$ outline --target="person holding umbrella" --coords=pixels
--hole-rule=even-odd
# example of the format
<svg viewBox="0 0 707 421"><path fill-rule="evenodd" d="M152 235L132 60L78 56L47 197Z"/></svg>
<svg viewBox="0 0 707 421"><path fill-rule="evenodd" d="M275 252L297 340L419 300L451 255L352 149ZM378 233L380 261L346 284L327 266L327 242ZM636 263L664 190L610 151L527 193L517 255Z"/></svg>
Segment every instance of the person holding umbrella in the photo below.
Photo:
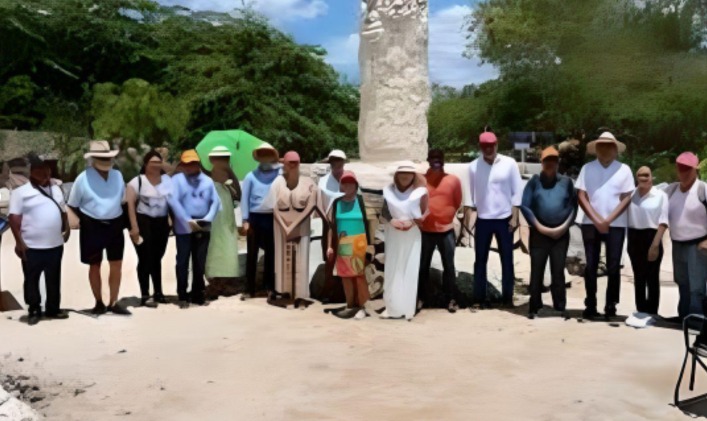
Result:
<svg viewBox="0 0 707 421"><path fill-rule="evenodd" d="M257 168L246 175L243 182L242 191L241 211L243 220L242 234L247 235L247 260L246 271L248 295L254 297L256 293L256 282L258 255L260 249L264 249L264 284L269 296L275 289L274 254L274 226L272 201L266 200L270 194L271 186L279 174L279 155L276 149L265 142L253 151L253 157L259 164ZM243 298L247 297L244 293Z"/></svg>

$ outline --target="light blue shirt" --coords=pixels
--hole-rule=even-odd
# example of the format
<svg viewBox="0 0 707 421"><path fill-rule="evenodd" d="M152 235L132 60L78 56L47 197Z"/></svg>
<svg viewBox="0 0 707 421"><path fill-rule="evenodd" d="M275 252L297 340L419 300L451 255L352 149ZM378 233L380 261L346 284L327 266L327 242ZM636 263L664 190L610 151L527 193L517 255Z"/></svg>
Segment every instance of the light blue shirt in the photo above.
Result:
<svg viewBox="0 0 707 421"><path fill-rule="evenodd" d="M173 193L168 200L169 205L173 211L175 219L174 224L174 232L179 235L192 233L189 224L189 220L201 220L212 222L216 215L221 210L221 203L218 194L212 179L200 172L197 176L188 177L182 173L172 176L173 188Z"/></svg>
<svg viewBox="0 0 707 421"><path fill-rule="evenodd" d="M119 218L122 214L122 204L125 193L125 184L122 175L118 170L112 169L108 172L108 178L104 179L95 168L89 167L77 177L73 185L67 202L68 206L75 208L79 208L82 213L94 219L101 220L109 220Z"/></svg>
<svg viewBox="0 0 707 421"><path fill-rule="evenodd" d="M250 213L262 213L269 214L273 213L273 206L270 200L266 200L269 196L271 185L280 173L279 169L275 169L265 172L259 169L256 169L246 175L242 185L242 190L241 211L243 220L246 221L249 219Z"/></svg>

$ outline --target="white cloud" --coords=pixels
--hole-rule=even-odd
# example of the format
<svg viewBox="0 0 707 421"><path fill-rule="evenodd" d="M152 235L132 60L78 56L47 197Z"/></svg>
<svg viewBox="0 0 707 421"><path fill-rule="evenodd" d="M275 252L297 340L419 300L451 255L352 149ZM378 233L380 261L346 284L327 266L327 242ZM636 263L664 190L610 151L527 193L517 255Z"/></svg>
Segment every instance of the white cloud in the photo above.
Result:
<svg viewBox="0 0 707 421"><path fill-rule="evenodd" d="M463 28L465 18L472 12L468 6L455 5L432 14L429 20L429 57L430 81L459 88L472 83L478 84L498 76L498 72L490 65L479 66L479 59L468 59L462 56L467 42ZM334 38L323 44L329 53L325 60L339 71L347 75L351 80L358 81L358 57L359 37L358 33L353 33L347 36Z"/></svg>
<svg viewBox="0 0 707 421"><path fill-rule="evenodd" d="M313 19L327 14L328 10L328 5L326 0L246 0L245 4L251 4L255 10L263 14L275 22L284 22L305 19ZM242 7L243 2L240 0L159 0L161 4L170 5L180 5L196 11L208 10L222 12L230 12L237 8Z"/></svg>

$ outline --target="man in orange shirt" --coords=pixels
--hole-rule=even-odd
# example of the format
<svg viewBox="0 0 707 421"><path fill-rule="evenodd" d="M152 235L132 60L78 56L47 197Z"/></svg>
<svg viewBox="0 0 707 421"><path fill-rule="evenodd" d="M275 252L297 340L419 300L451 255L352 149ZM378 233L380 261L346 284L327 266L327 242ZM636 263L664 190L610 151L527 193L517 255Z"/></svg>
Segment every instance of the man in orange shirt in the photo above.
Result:
<svg viewBox="0 0 707 421"><path fill-rule="evenodd" d="M439 249L443 265L443 285L445 302L450 313L454 313L459 309L453 295L456 276L454 259L456 243L453 222L456 215L462 203L462 190L461 183L458 177L444 172L444 152L438 149L431 149L428 154L429 169L425 176L427 181L427 186L429 197L429 213L421 224L422 237L421 260L419 273L418 296L418 310L422 308L427 297L431 260L435 249Z"/></svg>

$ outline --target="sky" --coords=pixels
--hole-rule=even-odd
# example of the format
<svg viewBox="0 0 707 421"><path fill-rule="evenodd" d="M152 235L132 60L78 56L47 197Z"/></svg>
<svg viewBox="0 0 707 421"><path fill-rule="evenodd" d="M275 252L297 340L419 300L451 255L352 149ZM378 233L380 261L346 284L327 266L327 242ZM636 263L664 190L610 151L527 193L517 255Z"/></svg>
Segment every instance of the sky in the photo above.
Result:
<svg viewBox="0 0 707 421"><path fill-rule="evenodd" d="M255 9L270 19L273 25L284 32L292 35L298 43L321 45L329 52L326 61L336 68L349 81L355 83L359 82L358 69L358 36L361 5L361 0L244 0L252 4ZM430 0L429 21L429 61L431 82L460 88L471 83L477 84L496 77L498 72L490 65L479 65L478 59L467 59L462 56L467 42L463 28L464 19L472 10L474 0ZM157 0L164 5L181 5L194 10L208 10L228 12L241 5L241 0Z"/></svg>

